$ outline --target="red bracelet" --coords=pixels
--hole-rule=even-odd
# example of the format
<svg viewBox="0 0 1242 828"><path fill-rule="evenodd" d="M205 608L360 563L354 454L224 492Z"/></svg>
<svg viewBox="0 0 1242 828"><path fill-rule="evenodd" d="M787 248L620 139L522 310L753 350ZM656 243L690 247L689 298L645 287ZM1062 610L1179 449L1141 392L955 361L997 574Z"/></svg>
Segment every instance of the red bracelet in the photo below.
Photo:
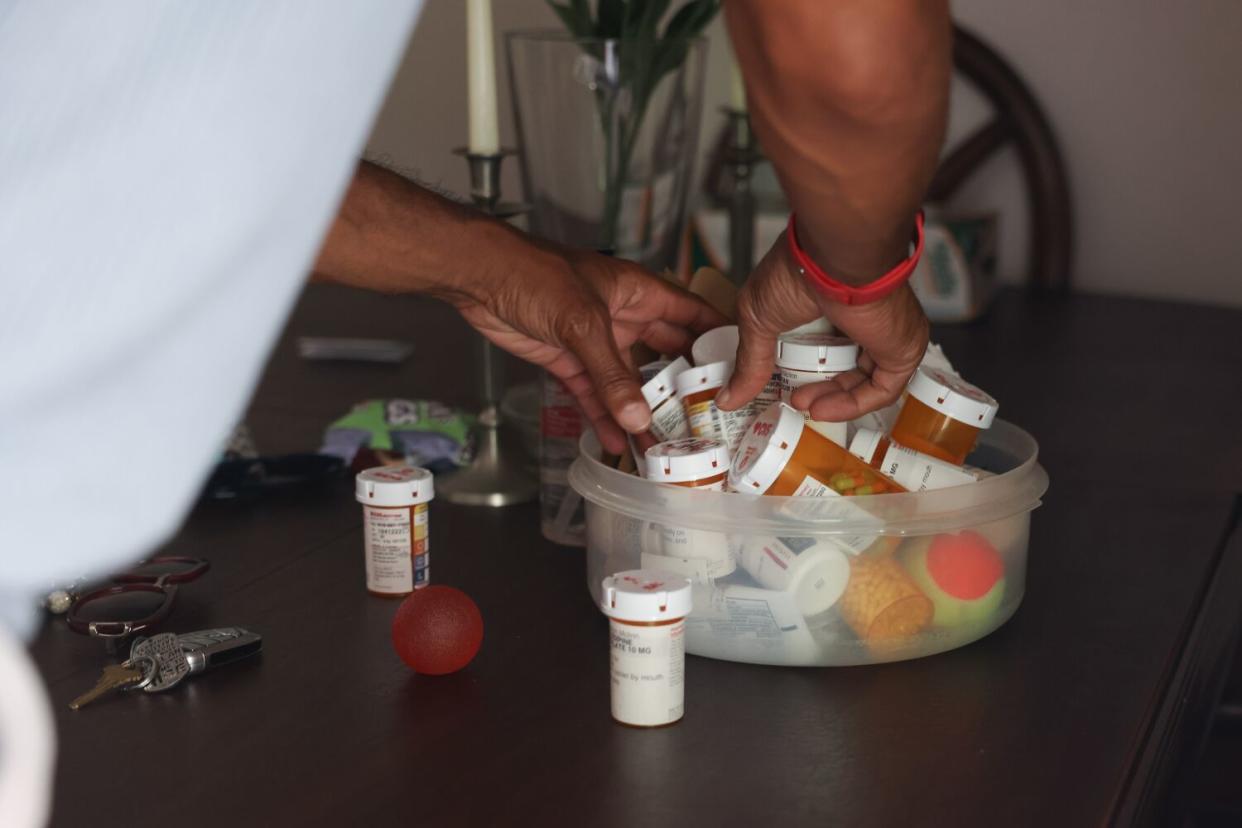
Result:
<svg viewBox="0 0 1242 828"><path fill-rule="evenodd" d="M832 301L849 305L862 305L879 300L893 292L911 276L922 253L924 240L924 215L920 210L916 216L914 237L912 243L914 248L912 254L878 279L863 286L851 286L832 278L818 266L798 243L795 222L795 215L791 213L786 232L789 248L802 274L816 290Z"/></svg>

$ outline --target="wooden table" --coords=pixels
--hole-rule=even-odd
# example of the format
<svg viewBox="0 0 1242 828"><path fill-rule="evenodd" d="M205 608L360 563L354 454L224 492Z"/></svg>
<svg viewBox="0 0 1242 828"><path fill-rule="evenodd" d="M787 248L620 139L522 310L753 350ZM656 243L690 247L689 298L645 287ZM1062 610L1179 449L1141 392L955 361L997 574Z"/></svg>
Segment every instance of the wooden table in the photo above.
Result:
<svg viewBox="0 0 1242 828"><path fill-rule="evenodd" d="M1033 522L1027 601L1008 625L974 646L920 661L862 668L792 670L689 658L686 719L672 729L637 731L614 725L608 715L606 625L585 590L583 552L543 541L535 506L495 510L433 504L433 581L461 586L478 601L487 623L483 650L467 670L441 679L413 675L395 658L388 639L394 605L363 590L360 518L349 487L267 502L199 507L166 549L210 558L213 571L182 590L169 627L181 631L224 625L245 625L265 635L264 655L158 695L132 694L71 714L65 703L91 684L103 660L102 646L50 621L32 648L56 704L60 744L54 824L59 825L971 825L1075 825L1160 821L1176 808L1238 630L1242 569L1237 493L1242 491L1242 312L1091 296L1049 302L1009 291L983 323L936 332L963 372L1002 400L1002 413L1036 435L1053 484ZM316 448L323 426L357 400L378 396L436 397L455 404L469 401L472 336L448 309L433 303L317 287L307 290L274 354L248 415L258 443L268 453ZM398 336L415 340L417 353L402 367L305 363L296 357L292 337L304 334Z"/></svg>

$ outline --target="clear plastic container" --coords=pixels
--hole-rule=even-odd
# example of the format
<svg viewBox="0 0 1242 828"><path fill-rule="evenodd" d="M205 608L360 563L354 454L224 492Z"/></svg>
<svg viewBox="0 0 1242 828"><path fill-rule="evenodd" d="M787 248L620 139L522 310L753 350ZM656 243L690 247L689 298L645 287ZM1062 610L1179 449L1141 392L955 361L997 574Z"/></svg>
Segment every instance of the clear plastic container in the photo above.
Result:
<svg viewBox="0 0 1242 828"><path fill-rule="evenodd" d="M651 524L642 551L642 568L670 571L699 582L727 575L736 568L736 560L729 550L729 537L719 532L690 529L674 524ZM692 437L657 444L648 449L644 458L644 474L649 481L677 487L724 491L730 462L727 448L718 440Z"/></svg>
<svg viewBox="0 0 1242 828"><path fill-rule="evenodd" d="M575 398L559 379L544 371L542 379L542 395L540 417L539 477L540 485L541 529L543 536L553 542L566 545L583 546L585 537L585 522L582 500L568 483L567 474L575 456L577 444L584 432L582 415Z"/></svg>
<svg viewBox="0 0 1242 828"><path fill-rule="evenodd" d="M851 570L844 591L829 607L831 592L809 598L794 584L766 586L741 565L728 575L693 584L694 609L685 622L688 653L743 662L801 666L851 665L916 658L963 646L997 629L1017 610L1024 594L1030 519L1048 485L1047 475L1037 461L1037 444L1025 431L998 419L980 438L969 464L988 473L976 483L923 492L835 498L859 508L855 514L825 513L806 507L825 498L755 496L663 486L609 468L598 461L599 448L592 435L585 436L569 479L588 504L587 586L598 603L602 578L639 566L652 523L724 533L736 557L777 537L811 550L824 541L839 548L840 537L867 534L892 541L847 558Z"/></svg>

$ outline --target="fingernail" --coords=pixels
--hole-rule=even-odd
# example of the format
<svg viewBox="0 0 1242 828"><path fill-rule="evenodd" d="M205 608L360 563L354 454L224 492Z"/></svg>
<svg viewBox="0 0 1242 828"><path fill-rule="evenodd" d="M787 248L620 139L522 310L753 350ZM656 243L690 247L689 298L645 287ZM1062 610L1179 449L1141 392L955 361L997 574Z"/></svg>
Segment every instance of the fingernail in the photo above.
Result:
<svg viewBox="0 0 1242 828"><path fill-rule="evenodd" d="M727 409L731 396L729 389L726 387L720 391L715 400L717 406L721 408Z"/></svg>
<svg viewBox="0 0 1242 828"><path fill-rule="evenodd" d="M645 403L635 401L625 404L622 408L618 420L623 429L631 433L640 433L646 430L650 425L651 418L650 411Z"/></svg>

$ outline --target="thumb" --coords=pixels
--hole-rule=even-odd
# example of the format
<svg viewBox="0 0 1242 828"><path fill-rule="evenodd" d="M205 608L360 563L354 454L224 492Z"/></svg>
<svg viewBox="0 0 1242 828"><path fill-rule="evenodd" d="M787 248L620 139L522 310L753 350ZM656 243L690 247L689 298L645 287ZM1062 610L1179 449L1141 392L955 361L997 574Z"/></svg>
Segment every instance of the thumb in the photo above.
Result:
<svg viewBox="0 0 1242 828"><path fill-rule="evenodd" d="M560 337L564 346L575 355L592 382L597 395L616 422L627 432L638 434L648 429L651 421L651 412L641 392L636 376L627 366L619 351L612 333L610 320L604 309L573 317Z"/></svg>
<svg viewBox="0 0 1242 828"><path fill-rule="evenodd" d="M716 398L716 403L719 408L726 411L734 410L754 399L770 380L773 371L776 338L774 334L755 324L747 324L744 314L739 323L739 345L733 373L727 385Z"/></svg>

